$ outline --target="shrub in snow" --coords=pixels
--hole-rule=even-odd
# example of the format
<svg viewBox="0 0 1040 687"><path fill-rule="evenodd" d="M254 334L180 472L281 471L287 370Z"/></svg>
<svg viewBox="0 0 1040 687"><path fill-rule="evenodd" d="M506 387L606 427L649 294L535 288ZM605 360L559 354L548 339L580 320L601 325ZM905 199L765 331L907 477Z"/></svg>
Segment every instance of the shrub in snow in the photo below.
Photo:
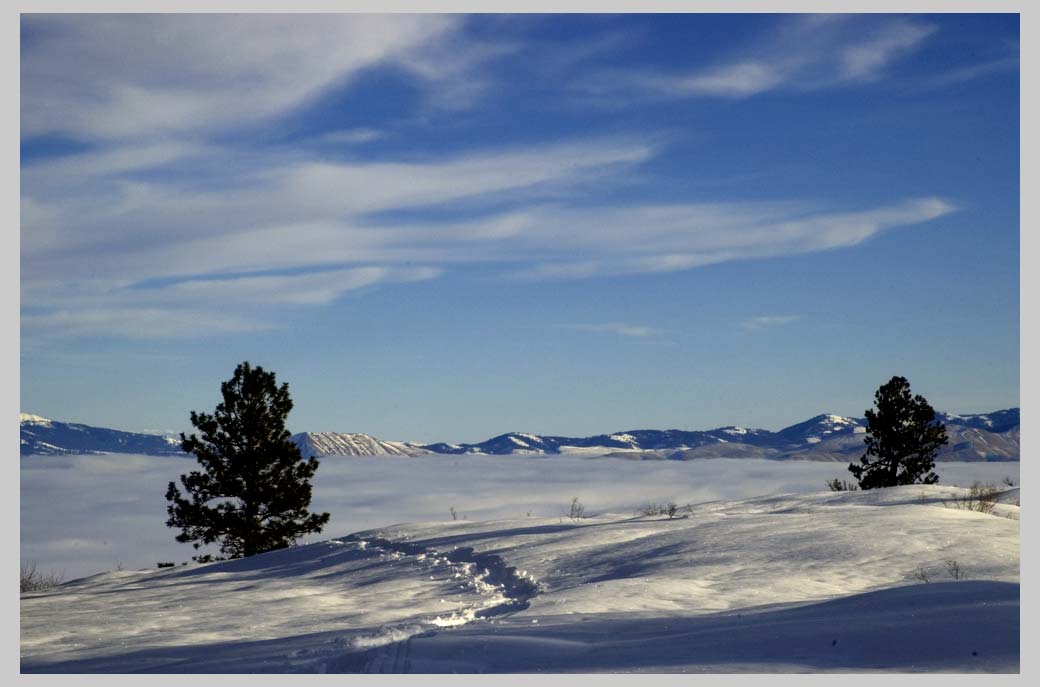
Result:
<svg viewBox="0 0 1040 687"><path fill-rule="evenodd" d="M643 516L656 516L662 514L663 510L662 506L656 503L650 503L639 509L638 513Z"/></svg>
<svg viewBox="0 0 1040 687"><path fill-rule="evenodd" d="M38 571L36 562L34 561L28 564L22 564L20 568L20 593L28 592L41 591L61 584L64 580L64 575L57 573L42 573Z"/></svg>
<svg viewBox="0 0 1040 687"><path fill-rule="evenodd" d="M956 580L964 579L966 576L956 560L946 560L947 571L950 577Z"/></svg>
<svg viewBox="0 0 1040 687"><path fill-rule="evenodd" d="M967 496L951 501L944 501L944 507L966 510L990 514L994 510L1000 491L995 485L989 484L984 485L976 481L970 488Z"/></svg>
<svg viewBox="0 0 1040 687"><path fill-rule="evenodd" d="M850 464L848 469L857 480L861 489L917 484L935 484L939 476L931 471L935 464L934 459L940 448L948 442L944 424L936 420L934 410L921 395L911 396L910 385L906 378L894 376L889 382L881 386L875 394L876 410L866 409L867 427L865 438L866 452L860 459L860 465Z"/></svg>
<svg viewBox="0 0 1040 687"><path fill-rule="evenodd" d="M572 500L568 517L573 520L577 520L584 517L584 507L580 502L578 497L574 497Z"/></svg>
<svg viewBox="0 0 1040 687"><path fill-rule="evenodd" d="M222 401L212 414L191 412L191 423L202 435L181 436L183 450L194 454L202 470L180 476L184 495L173 481L169 483L166 497L169 502L167 526L182 529L175 539L180 542L193 542L194 548L219 541L221 554L229 558L237 558L290 546L303 534L320 531L330 518L329 513L316 514L308 512L312 492L310 481L319 465L314 456L305 461L284 425L293 405L286 384L277 385L274 374L244 362L236 367L233 378L221 384Z"/></svg>
<svg viewBox="0 0 1040 687"><path fill-rule="evenodd" d="M637 511L641 516L652 516L667 515L669 519L673 519L679 516L679 512L692 513L692 506L688 505L680 507L675 502L670 502L665 505L660 505L656 503L651 503L644 506Z"/></svg>
<svg viewBox="0 0 1040 687"><path fill-rule="evenodd" d="M835 478L835 479L825 482L831 491L854 491L859 490L859 485Z"/></svg>

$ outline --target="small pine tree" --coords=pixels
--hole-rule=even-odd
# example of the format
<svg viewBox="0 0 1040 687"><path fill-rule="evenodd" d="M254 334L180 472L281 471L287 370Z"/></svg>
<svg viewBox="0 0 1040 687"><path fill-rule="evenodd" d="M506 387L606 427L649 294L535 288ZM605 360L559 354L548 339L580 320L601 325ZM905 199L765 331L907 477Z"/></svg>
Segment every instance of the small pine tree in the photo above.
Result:
<svg viewBox="0 0 1040 687"><path fill-rule="evenodd" d="M938 475L931 471L939 449L948 442L944 424L936 420L934 410L922 396L911 396L909 380L895 375L890 381L879 388L875 394L876 411L867 409L865 413L868 424L865 440L866 452L860 459L860 465L850 464L848 469L858 481L861 489L917 484L932 484L938 482Z"/></svg>
<svg viewBox="0 0 1040 687"><path fill-rule="evenodd" d="M290 546L303 534L320 531L330 518L329 513L314 514L307 511L311 498L311 480L319 464L313 456L305 462L285 427L285 420L292 408L287 384L277 385L274 374L244 362L236 368L233 378L221 384L222 401L212 414L191 412L191 422L202 436L180 434L182 450L194 454L202 469L180 477L185 496L173 481L169 483L166 498L169 502L167 526L183 530L175 537L178 542L193 542L194 548L219 541L221 554L229 558L238 558Z"/></svg>

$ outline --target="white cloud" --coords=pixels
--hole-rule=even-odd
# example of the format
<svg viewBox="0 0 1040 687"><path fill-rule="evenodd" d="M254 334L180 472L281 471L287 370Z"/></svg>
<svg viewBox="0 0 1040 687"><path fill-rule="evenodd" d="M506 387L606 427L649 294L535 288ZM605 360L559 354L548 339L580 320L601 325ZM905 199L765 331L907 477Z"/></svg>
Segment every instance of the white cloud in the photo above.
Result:
<svg viewBox="0 0 1040 687"><path fill-rule="evenodd" d="M740 323L740 327L747 331L756 331L764 328L771 327L781 326L793 323L799 321L802 317L795 315L769 315L752 317L744 320Z"/></svg>
<svg viewBox="0 0 1040 687"><path fill-rule="evenodd" d="M1001 72L1018 70L1021 61L1017 56L992 60L955 69L928 79L923 84L925 88L940 88L973 80Z"/></svg>
<svg viewBox="0 0 1040 687"><path fill-rule="evenodd" d="M282 327L277 317L280 308L325 305L352 291L379 284L415 282L436 278L441 272L438 268L368 266L302 274L222 277L188 280L163 286L128 288L119 284L94 283L94 289L71 292L62 285L54 292L37 291L32 301L37 308L47 308L47 312L22 314L22 328L30 333L66 336L106 335L133 338L196 338L220 334L267 330Z"/></svg>
<svg viewBox="0 0 1040 687"><path fill-rule="evenodd" d="M317 143L324 143L352 145L370 142L382 139L386 136L385 132L376 129L363 127L332 131L310 138L308 142Z"/></svg>
<svg viewBox="0 0 1040 687"><path fill-rule="evenodd" d="M216 309L177 307L114 307L101 305L84 309L58 309L42 314L21 314L22 335L71 336L109 336L140 339L197 338L220 334L259 331L276 328L276 323L260 321L240 314L222 314Z"/></svg>
<svg viewBox="0 0 1040 687"><path fill-rule="evenodd" d="M648 135L577 139L434 155L415 154L364 160L336 157L321 143L350 145L381 139L387 131L351 127L307 139L319 145L253 147L214 140L221 131L280 116L377 65L395 65L454 108L479 95L484 85L479 66L522 49L514 44L455 43L462 20L456 16L278 15L33 15L22 19L22 135L56 134L93 141L85 152L23 163L21 179L21 293L23 329L29 333L182 336L184 331L227 332L277 326L280 308L327 305L356 288L432 278L452 264L494 261L527 278L572 278L676 271L737 259L763 258L852 246L890 228L920 223L954 210L948 202L933 197L853 211L839 211L813 203L623 203L612 194L663 148L663 140ZM854 27L844 19L812 18L790 22L785 39L696 73L664 78L655 88L715 94L751 94L765 89L870 79L931 30L913 20L882 20L848 38ZM649 336L653 329L613 323L615 334ZM225 304L234 304L236 317L223 317Z"/></svg>
<svg viewBox="0 0 1040 687"><path fill-rule="evenodd" d="M882 26L867 34L861 41L852 43L840 51L840 71L837 77L841 80L868 80L877 78L889 63L915 49L937 29L932 26L900 20Z"/></svg>
<svg viewBox="0 0 1040 687"><path fill-rule="evenodd" d="M781 20L773 34L733 50L731 56L706 67L683 72L661 72L637 71L601 73L586 80L579 85L590 93L625 91L668 97L716 97L741 98L776 90L803 91L872 81L880 78L891 64L915 50L935 31L935 27L916 20L871 17L859 15L812 15Z"/></svg>
<svg viewBox="0 0 1040 687"><path fill-rule="evenodd" d="M73 15L26 15L22 22L28 33L22 48L22 135L29 136L54 133L91 139L146 138L161 135L217 130L269 118L298 106L330 87L344 84L365 69L381 64L417 67L416 53L451 38L461 19L452 15L286 15L270 14L231 15L211 14L77 14Z"/></svg>
<svg viewBox="0 0 1040 687"><path fill-rule="evenodd" d="M538 237L544 244L557 247L552 260L542 260L521 271L521 276L536 278L573 278L677 271L734 260L779 257L854 246L889 229L926 222L955 211L954 205L940 198L920 198L888 206L850 212L826 211L809 205L763 203L638 206L621 209L571 210L529 219L531 230L520 235ZM596 257L579 260L567 259L569 253ZM558 250L568 246L572 251Z"/></svg>
<svg viewBox="0 0 1040 687"><path fill-rule="evenodd" d="M364 218L367 214L459 201L490 199L520 201L544 193L557 197L562 191L629 169L649 158L654 150L646 143L597 139L533 146L523 149L487 150L460 156L404 162L331 162L275 153L237 156L231 151L215 147L169 178L145 180L131 175L111 176L111 157L138 159L138 152L87 154L29 166L22 173L23 214L21 247L23 271L30 282L44 275L79 276L105 274L128 280L392 260L448 259L445 249L455 232L476 234L506 227L499 219L487 225L380 225Z"/></svg>
<svg viewBox="0 0 1040 687"><path fill-rule="evenodd" d="M608 333L628 337L647 337L656 336L664 333L664 330L640 325L634 325L618 322L611 322L607 323L590 324L586 323L570 323L557 325L559 328L596 333Z"/></svg>
<svg viewBox="0 0 1040 687"><path fill-rule="evenodd" d="M190 331L208 333L271 326L278 307L328 304L347 291L369 285L433 278L448 265L476 261L520 263L517 274L526 278L571 278L678 271L731 260L774 257L853 246L890 228L913 225L953 212L953 205L939 198L925 198L852 212L829 211L812 203L668 204L580 207L566 203L539 204L535 189L542 184L578 189L584 181L625 170L651 156L650 147L624 142L595 141L409 163L315 163L303 160L272 173L242 174L243 188L212 190L170 181L139 182L108 171L136 165L83 158L30 167L23 183L22 278L23 327L29 332L84 334L95 332L154 337L180 329L179 322L211 322ZM508 200L515 209L463 220L375 222L365 217L373 211L412 207L444 198L477 199L486 197ZM69 170L100 170L78 190L61 186ZM223 320L218 309L229 303L248 306L237 320ZM162 288L128 288L139 282L166 278L178 281ZM365 197L366 178L383 186ZM643 330L615 328L616 333L639 336ZM197 312L199 303L213 303L212 312ZM166 156L141 155L165 165Z"/></svg>

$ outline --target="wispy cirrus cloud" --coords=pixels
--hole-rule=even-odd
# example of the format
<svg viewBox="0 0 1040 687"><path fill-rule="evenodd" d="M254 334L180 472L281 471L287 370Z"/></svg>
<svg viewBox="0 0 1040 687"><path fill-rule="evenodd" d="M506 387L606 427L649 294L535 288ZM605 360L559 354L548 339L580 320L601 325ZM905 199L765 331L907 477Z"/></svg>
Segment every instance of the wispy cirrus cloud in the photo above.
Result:
<svg viewBox="0 0 1040 687"><path fill-rule="evenodd" d="M157 135L181 135L220 130L270 118L298 107L331 86L342 86L373 65L394 64L424 78L416 55L452 38L462 19L451 15L295 15L290 21L278 14L229 15L211 14L166 15L102 14L94 15L24 15L22 51L22 136L53 134L103 140L152 138ZM430 76L445 78L444 70Z"/></svg>
<svg viewBox="0 0 1040 687"><path fill-rule="evenodd" d="M583 258L575 261L557 252L554 260L536 261L518 274L528 278L584 278L600 276L675 272L729 261L788 256L851 247L891 229L910 226L941 217L957 210L951 202L940 198L921 198L864 210L838 212L810 203L687 204L660 206L653 205L577 213L564 212L559 216L530 221L534 232L557 245L570 243ZM575 241L583 242L579 251Z"/></svg>
<svg viewBox="0 0 1040 687"><path fill-rule="evenodd" d="M1021 64L1017 55L987 61L950 70L927 79L923 83L924 88L939 88L971 81L995 74L1017 70Z"/></svg>
<svg viewBox="0 0 1040 687"><path fill-rule="evenodd" d="M802 319L800 315L767 315L748 318L739 323L740 328L746 331L758 331L767 328L782 326L794 323Z"/></svg>
<svg viewBox="0 0 1040 687"><path fill-rule="evenodd" d="M22 50L22 138L52 135L90 142L84 151L23 161L21 180L21 288L25 332L154 336L243 331L277 326L279 309L323 306L362 288L431 279L460 264L498 262L503 274L529 279L581 278L674 272L734 260L758 259L851 247L890 229L918 224L954 211L954 204L939 197L918 197L865 206L837 207L809 199L786 202L664 202L613 193L653 179L647 172L669 142L650 133L576 137L508 145L474 144L464 149L429 146L360 158L351 147L391 137L383 128L348 125L306 138L298 145L244 143L225 133L278 119L379 66L392 65L426 89L427 106L453 108L473 103L492 78L481 67L525 47L509 42L457 41L464 20L454 16L300 16L296 17L200 15L33 15L24 20ZM809 88L871 80L926 38L932 28L916 20L878 20L850 26L842 17L792 19L779 36L730 59L644 85L674 94L745 95L777 88ZM573 46L572 68L619 45L614 33ZM594 326L624 336L653 336L653 328L611 322ZM235 317L222 316L228 303L236 305Z"/></svg>
<svg viewBox="0 0 1040 687"><path fill-rule="evenodd" d="M409 162L353 163L263 156L244 162L233 186L203 184L215 154L194 149L117 150L31 165L23 173L22 294L25 330L84 334L92 330L154 336L163 331L157 312L169 308L172 320L190 319L188 303L258 303L241 322L225 321L197 332L244 331L271 322L261 311L292 305L323 305L360 286L433 278L449 267L470 262L520 263L511 273L524 278L582 278L677 271L733 260L774 257L853 246L891 228L914 225L954 211L953 204L938 198L923 198L862 210L839 212L810 201L780 203L588 204L590 182L595 190L654 156L654 147L629 140L595 140ZM492 199L511 208L452 220L380 220L380 213L456 200ZM170 178L138 178L148 164L176 168ZM168 280L164 288L136 288L140 282ZM148 327L122 326L135 313ZM570 196L561 202L559 190L571 187ZM202 311L194 319L208 321Z"/></svg>
<svg viewBox="0 0 1040 687"><path fill-rule="evenodd" d="M594 333L604 333L627 337L635 337L640 338L664 335L665 330L657 328L639 325L634 325L621 322L608 322L606 323L567 323L555 325L559 328Z"/></svg>
<svg viewBox="0 0 1040 687"><path fill-rule="evenodd" d="M22 265L27 275L64 274L68 276L109 274L129 283L140 279L296 268L312 265L449 258L453 238L511 232L508 219L493 219L475 224L390 224L370 219L375 213L485 198L536 203L545 190L555 198L562 190L619 173L650 158L654 148L636 141L595 139L512 149L496 149L424 160L384 162L337 162L290 155L253 153L241 158L217 146L163 178L140 178L137 165L112 165L111 158L135 160L144 155L135 149L67 157L28 166L23 171ZM81 261L85 251L94 257L89 267ZM122 174L109 173L116 166Z"/></svg>
<svg viewBox="0 0 1040 687"><path fill-rule="evenodd" d="M671 72L640 70L602 72L579 81L579 88L591 94L624 91L666 98L699 97L744 98L775 90L804 91L874 81L882 77L894 62L918 49L936 29L926 22L900 18L874 18L850 15L813 15L782 19L772 33L735 49L731 55L712 64Z"/></svg>
<svg viewBox="0 0 1040 687"><path fill-rule="evenodd" d="M203 338L223 334L263 331L278 328L278 324L239 313L221 313L216 310L197 307L183 307L115 306L103 302L87 309L56 308L43 313L22 313L21 324L24 335L58 337L105 336L134 339Z"/></svg>
<svg viewBox="0 0 1040 687"><path fill-rule="evenodd" d="M386 132L371 127L355 127L357 128L341 129L323 133L309 138L306 142L312 144L333 144L356 145L380 140L386 138Z"/></svg>
<svg viewBox="0 0 1040 687"><path fill-rule="evenodd" d="M93 289L71 293L63 283L52 284L55 289L38 288L29 295L35 312L23 313L20 324L27 333L73 336L100 334L138 339L161 338L194 338L219 334L269 330L284 327L274 315L279 307L312 307L326 305L350 292L375 285L424 281L438 277L442 271L434 268L368 266L297 274L253 275L202 278L151 286L129 287L93 285Z"/></svg>
<svg viewBox="0 0 1040 687"><path fill-rule="evenodd" d="M390 223L374 219L381 213L458 201L494 200L521 203L601 180L643 162L653 154L653 146L632 139L594 139L408 160L368 162L321 159L295 151L238 151L217 145L170 143L120 145L26 165L22 175L22 278L23 328L28 332L154 336L181 328L162 326L161 310L169 310L169 322L197 320L211 325L185 330L203 333L242 331L268 327L278 307L325 304L360 286L435 278L446 264L482 258L478 246L515 234L510 217L458 223ZM244 302L257 305L234 321L219 319L220 304ZM171 280L164 288L133 288L142 281ZM300 269L310 273L306 278L289 274ZM137 329L129 324L136 319L148 324ZM505 253L498 249L489 257L500 260ZM215 303L210 313L198 303Z"/></svg>

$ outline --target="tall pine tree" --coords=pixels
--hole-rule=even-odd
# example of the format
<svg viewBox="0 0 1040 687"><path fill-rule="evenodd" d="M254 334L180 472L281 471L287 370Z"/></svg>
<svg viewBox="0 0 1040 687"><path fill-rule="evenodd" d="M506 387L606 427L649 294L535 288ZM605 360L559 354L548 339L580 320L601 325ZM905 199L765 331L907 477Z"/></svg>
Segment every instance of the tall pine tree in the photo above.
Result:
<svg viewBox="0 0 1040 687"><path fill-rule="evenodd" d="M860 459L860 465L850 464L848 469L858 481L861 489L917 484L932 484L938 482L938 475L931 471L939 449L948 442L944 424L936 420L934 410L921 395L912 396L907 378L894 376L890 381L879 388L875 394L876 410L865 410L868 425L865 440L866 452Z"/></svg>
<svg viewBox="0 0 1040 687"><path fill-rule="evenodd" d="M229 558L237 558L291 546L301 535L320 531L330 518L329 513L314 514L307 510L311 500L311 479L319 465L314 456L305 461L285 428L285 421L293 405L288 392L288 384L277 385L275 374L244 362L236 367L233 378L221 384L222 401L212 414L191 412L191 422L202 436L180 434L182 450L194 454L202 470L180 476L185 494L171 481L165 497L169 501L167 526L183 530L175 537L178 542L192 542L196 549L205 544L219 542L221 554Z"/></svg>

